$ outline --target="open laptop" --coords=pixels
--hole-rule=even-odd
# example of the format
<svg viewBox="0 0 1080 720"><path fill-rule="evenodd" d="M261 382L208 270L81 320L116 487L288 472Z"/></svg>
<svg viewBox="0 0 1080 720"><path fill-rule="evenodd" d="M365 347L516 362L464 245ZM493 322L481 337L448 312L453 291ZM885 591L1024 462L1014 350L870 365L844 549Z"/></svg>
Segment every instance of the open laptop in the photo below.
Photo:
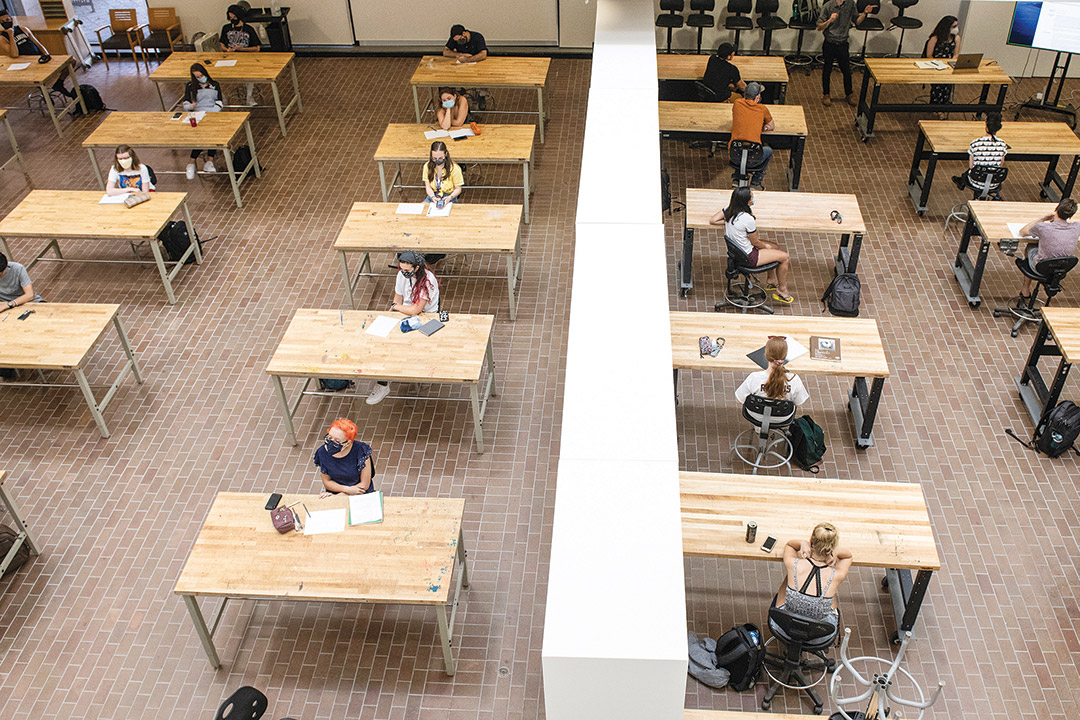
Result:
<svg viewBox="0 0 1080 720"><path fill-rule="evenodd" d="M970 54L960 54L956 61L949 61L948 65L957 71L962 70L973 70L979 68L983 57L983 53L972 53Z"/></svg>

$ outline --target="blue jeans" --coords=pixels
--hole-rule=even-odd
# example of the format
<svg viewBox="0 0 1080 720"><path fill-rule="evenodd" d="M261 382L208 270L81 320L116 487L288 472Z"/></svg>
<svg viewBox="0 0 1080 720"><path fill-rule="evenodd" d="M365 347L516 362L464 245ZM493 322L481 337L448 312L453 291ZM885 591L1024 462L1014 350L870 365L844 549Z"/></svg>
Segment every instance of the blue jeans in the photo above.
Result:
<svg viewBox="0 0 1080 720"><path fill-rule="evenodd" d="M766 171L771 161L773 154L772 148L763 144L761 154L757 156L749 156L747 169L751 174L751 184L759 186L763 185L763 179ZM738 170L738 159L732 152L732 162Z"/></svg>

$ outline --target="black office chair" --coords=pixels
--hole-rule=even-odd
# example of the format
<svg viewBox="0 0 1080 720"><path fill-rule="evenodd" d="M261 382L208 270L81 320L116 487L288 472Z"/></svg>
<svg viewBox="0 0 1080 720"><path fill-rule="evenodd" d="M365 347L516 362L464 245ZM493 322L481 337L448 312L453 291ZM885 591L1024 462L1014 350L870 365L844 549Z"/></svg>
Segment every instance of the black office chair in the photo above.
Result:
<svg viewBox="0 0 1080 720"><path fill-rule="evenodd" d="M215 720L259 720L264 714L269 706L267 696L252 686L242 686L225 700L219 708L215 716Z"/></svg>
<svg viewBox="0 0 1080 720"><path fill-rule="evenodd" d="M1044 289L1047 297L1044 306L1049 306L1052 300L1062 289L1061 284L1066 275L1077 265L1079 259L1075 256L1048 259L1040 261L1032 272L1025 251L1025 255L1016 259L1016 265L1024 275L1037 283L1030 297L1026 301L1021 299L1016 306L995 308L993 312L994 318L1006 314L1018 318L1011 331L1011 337L1017 337L1019 329L1026 322L1038 322L1041 318L1040 310L1036 306L1040 288Z"/></svg>
<svg viewBox="0 0 1080 720"><path fill-rule="evenodd" d="M875 16L880 10L880 0L857 0L857 8L860 13L870 7L875 9L866 12L867 14L863 22L855 25L855 30L864 32L864 41L861 52L858 58L851 58L852 65L865 66L866 52L869 32L878 32L884 30L884 26L881 20Z"/></svg>
<svg viewBox="0 0 1080 720"><path fill-rule="evenodd" d="M775 14L779 8L779 0L757 0L756 9L759 16L757 20L757 27L764 31L763 46L763 55L770 56L772 34L774 30L784 29L788 27L787 22L780 18Z"/></svg>
<svg viewBox="0 0 1080 720"><path fill-rule="evenodd" d="M1008 175L1008 168L999 166L975 165L968 170L967 177L967 187L973 191L973 200L989 200L1002 201L1001 191L1004 182Z"/></svg>
<svg viewBox="0 0 1080 720"><path fill-rule="evenodd" d="M706 13L715 11L715 0L690 0L690 10L694 13L687 16L686 21L687 27L697 27L697 53L701 54L702 37L704 28L714 28L715 20L714 16Z"/></svg>
<svg viewBox="0 0 1080 720"><path fill-rule="evenodd" d="M804 35L806 30L816 31L816 19L812 17L799 19L794 18L787 23L789 28L798 30L796 53L785 56L785 63L793 68L802 68L809 76L815 59L802 51Z"/></svg>
<svg viewBox="0 0 1080 720"><path fill-rule="evenodd" d="M788 465L793 453L793 448L789 438L783 430L793 422L796 409L794 402L787 400L775 400L751 394L743 401L742 416L754 426L739 434L736 438L731 451L745 463L753 467L752 475L760 469L775 469Z"/></svg>
<svg viewBox="0 0 1080 720"><path fill-rule="evenodd" d="M722 97L709 86L702 81L698 80L694 82L696 97L698 102L709 102L718 103L725 102L730 98L730 94L724 97Z"/></svg>
<svg viewBox="0 0 1080 720"><path fill-rule="evenodd" d="M658 16L655 23L656 27L667 28L667 53L671 53L672 32L674 28L683 28L684 20L680 14L684 9L684 0L660 0L660 9L666 13Z"/></svg>
<svg viewBox="0 0 1080 720"><path fill-rule="evenodd" d="M724 25L726 29L735 31L734 43L735 53L738 54L739 50L739 40L741 31L746 30L752 30L754 26L753 21L748 16L752 11L752 0L728 0L727 8L728 16L725 18Z"/></svg>
<svg viewBox="0 0 1080 720"><path fill-rule="evenodd" d="M724 301L715 304L714 310L718 312L727 304L739 308L744 314L753 309L759 309L769 314L774 314L774 309L766 305L770 294L762 287L754 282L753 276L776 268L780 263L776 261L756 265L751 264L748 256L737 246L725 238L727 249L727 266L725 272L727 280L727 293Z"/></svg>
<svg viewBox="0 0 1080 720"><path fill-rule="evenodd" d="M770 685L761 704L762 710L768 710L774 697L781 686L802 691L813 701L815 714L821 714L823 706L821 699L813 689L835 666L835 661L827 656L827 650L834 643L838 628L824 622L803 617L774 606L769 611L769 624L772 635L766 643L765 669L771 681ZM786 647L783 655L770 653L767 646L774 640ZM820 676L812 682L809 676L820 672ZM809 655L816 659L803 659L803 655Z"/></svg>
<svg viewBox="0 0 1080 720"><path fill-rule="evenodd" d="M891 0L892 4L898 8L898 13L891 21L890 27L896 27L902 29L897 51L897 57L902 57L902 47L905 31L909 29L915 30L921 28L923 25L922 21L916 18L905 16L904 11L909 8L917 4L918 0Z"/></svg>
<svg viewBox="0 0 1080 720"><path fill-rule="evenodd" d="M762 143L745 140L732 140L730 147L730 156L729 163L734 170L731 181L739 187L749 186L751 176L755 168L760 167L762 152Z"/></svg>

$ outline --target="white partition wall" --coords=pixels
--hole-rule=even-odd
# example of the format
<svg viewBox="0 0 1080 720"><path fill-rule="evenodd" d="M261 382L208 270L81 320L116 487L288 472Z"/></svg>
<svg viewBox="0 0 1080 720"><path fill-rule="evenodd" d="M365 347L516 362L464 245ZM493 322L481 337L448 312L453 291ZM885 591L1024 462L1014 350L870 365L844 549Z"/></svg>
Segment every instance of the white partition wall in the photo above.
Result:
<svg viewBox="0 0 1080 720"><path fill-rule="evenodd" d="M562 431L543 648L546 717L550 720L681 720L687 665L685 604L665 252L660 203L659 129L655 103L656 79L653 0L597 0L594 57L583 150L576 228ZM645 110L626 117L628 101Z"/></svg>

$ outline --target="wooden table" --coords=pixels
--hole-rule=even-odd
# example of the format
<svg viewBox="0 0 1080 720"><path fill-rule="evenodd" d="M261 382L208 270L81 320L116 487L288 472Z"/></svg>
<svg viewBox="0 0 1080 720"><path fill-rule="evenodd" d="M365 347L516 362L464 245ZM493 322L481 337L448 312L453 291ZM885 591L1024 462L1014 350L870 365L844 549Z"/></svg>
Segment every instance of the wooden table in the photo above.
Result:
<svg viewBox="0 0 1080 720"><path fill-rule="evenodd" d="M130 369L138 383L142 383L141 372L118 314L119 304L32 303L0 314L0 367L37 370L68 370L72 372L103 437L107 439L110 435L102 414ZM111 324L115 329L127 360L102 400L98 403L84 373L84 367L91 349L101 338ZM5 382L0 387L76 387L68 384ZM25 320L19 320L18 316L28 311L33 311Z"/></svg>
<svg viewBox="0 0 1080 720"><path fill-rule="evenodd" d="M944 70L922 69L915 66L915 60L911 58L871 58L866 58L855 124L864 143L872 137L876 114L884 112L924 113L929 112L957 112L978 114L1001 111L1008 87L1013 81L993 60L984 60L978 69L956 71L950 68ZM879 102L881 87L886 84L915 85L944 84L956 86L961 85L981 85L982 89L978 103L956 103L932 104L910 103L888 104ZM999 85L999 90L996 102L987 102L991 85ZM867 96L872 80L873 89L868 103Z"/></svg>
<svg viewBox="0 0 1080 720"><path fill-rule="evenodd" d="M5 109L0 109L0 118L6 130L11 147L14 155L6 161L0 164L0 170L6 169L12 162L18 162L23 173L28 177L16 139L8 117L8 111Z"/></svg>
<svg viewBox="0 0 1080 720"><path fill-rule="evenodd" d="M431 253L495 254L505 256L507 274L510 318L516 320L515 298L521 263L520 252L520 225L523 207L519 205L454 204L449 217L430 218L425 214L434 205L426 204L422 215L396 214L397 204L358 202L353 205L334 246L340 257L349 307L356 308L354 290L361 276L384 276L388 274L371 272L370 253L412 250ZM357 273L353 275L348 263L349 253L364 253ZM462 277L439 273L439 278Z"/></svg>
<svg viewBox="0 0 1080 720"><path fill-rule="evenodd" d="M1063 122L1005 122L997 136L1008 143L1009 149L1005 161L1006 165L1016 162L1046 162L1048 165L1044 180L1040 187L1040 196L1056 202L1072 193L1080 167L1080 138ZM919 133L908 181L908 192L919 215L925 213L938 160L968 160L968 151L971 141L986 134L984 121L931 121L923 120L918 123ZM1063 179L1056 170L1062 155L1072 155L1073 159L1067 179ZM920 170L923 160L927 161L925 178Z"/></svg>
<svg viewBox="0 0 1080 720"><path fill-rule="evenodd" d="M892 642L913 629L933 572L941 568L925 496L919 484L826 479L817 477L804 478L680 472L680 489L684 555L744 560L782 561L784 544L791 539L809 539L815 524L826 520L835 524L840 532L842 547L852 552L854 566L886 569L883 585L890 590L898 626ZM746 523L757 522L758 532L755 543L745 543ZM762 552L760 546L767 535L778 539L771 553ZM918 573L912 583L911 571Z"/></svg>
<svg viewBox="0 0 1080 720"><path fill-rule="evenodd" d="M731 136L733 104L726 103L679 102L659 101L659 122L661 137L685 139L706 139L726 146L722 157L727 158L726 145ZM762 133L763 141L775 149L790 149L787 174L789 190L798 191L807 133L807 126L803 106L769 105L775 124L774 130Z"/></svg>
<svg viewBox="0 0 1080 720"><path fill-rule="evenodd" d="M48 63L38 63L38 56L31 56L15 58L0 57L0 87L5 86L31 85L37 88L42 94L44 102L58 135L62 138L64 133L58 120L65 115L74 112L76 107L80 107L84 115L88 112L75 74L76 66L74 59L66 55L53 55ZM58 112L52 101L50 90L65 67L68 67L76 95L76 101L70 103ZM29 63L29 67L19 70L8 70L12 65Z"/></svg>
<svg viewBox="0 0 1080 720"><path fill-rule="evenodd" d="M1041 308L1042 319L1030 352L1017 382L1018 391L1037 427L1036 433L1041 433L1051 410L1056 406L1072 365L1080 359L1080 309L1052 306ZM1041 357L1061 357L1059 364L1049 390L1037 364Z"/></svg>
<svg viewBox="0 0 1080 720"><path fill-rule="evenodd" d="M4 482L8 475L7 471L0 470L0 499L6 507L16 527L17 537L5 556L0 561L0 577L5 573L21 547L23 543L27 544L32 555L39 555L40 553L32 538L26 522L20 514L19 509L12 496L4 486Z"/></svg>
<svg viewBox="0 0 1080 720"><path fill-rule="evenodd" d="M489 57L482 61L473 63L459 63L455 59L438 56L422 56L410 81L412 89L416 122L421 123L424 112L433 112L439 100L435 96L436 89L443 86L466 89L476 88L535 89L537 94L537 111L486 110L483 114L520 114L536 116L540 143L544 143L545 122L547 117L544 109L543 94L551 59L544 57ZM431 88L432 96L422 113L419 98L418 88Z"/></svg>
<svg viewBox="0 0 1080 720"><path fill-rule="evenodd" d="M202 255L197 243L193 242L181 258L175 262L171 274L166 267L167 262L163 257L158 236L177 211L182 211L191 237L195 237L194 227L186 201L187 193L154 192L151 200L129 209L121 204L99 205L103 193L96 191L32 190L0 223L0 246L8 257L13 258L7 238L20 237L48 239L48 243L25 267L30 268L39 261L66 262L108 262L141 263L145 261L114 261L63 258L58 242L62 239L118 239L132 242L145 241L150 247L170 304L177 302L171 282L184 266L187 259L193 255L197 263L202 263ZM43 258L50 249L55 250L56 258Z"/></svg>
<svg viewBox="0 0 1080 720"><path fill-rule="evenodd" d="M270 85L273 94L274 104L282 136L286 137L286 115L295 107L297 112L304 112L295 68L294 53L286 52L229 53L221 52L212 53L173 52L155 69L150 78L155 84L163 110L171 110L181 104L183 95L166 108L160 85L167 83L186 84L190 79L190 65L197 63L203 63L211 77L220 83L258 83ZM295 96L283 107L277 82L288 69L290 73ZM215 64L220 61L236 61L234 66L220 67Z"/></svg>
<svg viewBox="0 0 1080 720"><path fill-rule="evenodd" d="M685 709L683 720L805 720L806 715L769 712L757 712L735 711L692 709Z"/></svg>
<svg viewBox="0 0 1080 720"><path fill-rule="evenodd" d="M296 531L280 535L274 528L265 509L266 493L220 492L216 496L172 591L183 598L211 665L221 667L212 637L229 599L282 600L435 606L446 674L456 673L451 638L462 587L470 585L462 527L465 499L384 497L384 521L347 527L343 532L308 535ZM283 495L281 507L299 501L311 511L348 507L348 496L340 495L322 499L315 495ZM224 597L212 627L208 627L198 603L198 597ZM304 517L301 504L294 508Z"/></svg>
<svg viewBox="0 0 1080 720"><path fill-rule="evenodd" d="M661 84L661 98L667 100L696 98L692 82L703 79L710 55L657 54L658 79ZM786 91L789 78L783 56L734 56L733 63L737 67L744 82L757 81L766 87L762 97L766 102L784 104L786 97Z"/></svg>
<svg viewBox="0 0 1080 720"><path fill-rule="evenodd" d="M854 420L857 448L864 449L872 445L872 430L885 380L890 375L877 320L820 316L760 316L697 312L671 312L670 316L676 401L678 397L678 373L679 369L750 372L762 369L746 356L761 347L771 335L790 335L806 347L810 346L810 336L837 337L841 342L841 361L815 360L808 354L788 364L793 372L805 375L855 376L853 388L848 394L848 406ZM700 357L698 339L705 335L726 340L720 355ZM872 387L867 391L867 378L872 378Z"/></svg>
<svg viewBox="0 0 1080 720"><path fill-rule="evenodd" d="M493 316L455 313L441 330L429 337L417 331L402 333L395 327L385 339L366 333L366 329L379 314L400 320L406 317L399 313L373 310L345 311L297 309L266 369L281 405L290 443L297 444L293 420L304 395L328 395L307 389L313 378L356 380L379 380L396 382L461 384L469 387L477 452L483 453L482 421L489 398L495 395L495 376L492 345ZM304 382L295 400L290 403L282 382L283 377L303 378ZM486 359L487 381L481 397L480 380ZM419 316L423 323L436 317L435 313L424 313ZM392 396L407 399L439 399L408 396Z"/></svg>
<svg viewBox="0 0 1080 720"><path fill-rule="evenodd" d="M109 151L110 165L116 147L123 143L136 148L161 148L185 150L222 150L237 207L242 207L239 185L252 171L259 178L261 174L249 120L250 112L209 113L193 128L187 120L184 113L179 121L171 119L178 113L166 112L111 112L81 145L87 150L101 189L105 190L105 180L95 154L95 148L105 148ZM251 151L251 159L245 168L235 169L231 147L241 132L245 132L248 146ZM184 174L184 171L157 170L157 174ZM213 176L218 173L202 173Z"/></svg>
<svg viewBox="0 0 1080 720"><path fill-rule="evenodd" d="M1006 241L1010 247L1008 254L1012 255L1018 243L1008 226L1009 222L1026 224L1054 212L1057 203L1006 202L1000 201L973 201L968 201L968 215L952 270L970 306L977 309L981 303L979 292L991 243L998 241ZM967 252L973 236L979 236L981 241L976 261L973 265Z"/></svg>
<svg viewBox="0 0 1080 720"><path fill-rule="evenodd" d="M445 138L455 163L462 165L475 163L484 164L506 164L521 165L523 173L522 186L470 185L466 176L466 189L521 189L523 193L524 221L529 224L529 206L532 183L530 171L533 155L533 145L536 128L531 125L504 125L484 124L482 134L456 142ZM378 164L383 202L388 201L390 191L396 189L424 189L423 185L398 182L402 177L402 163L422 164L428 161L432 141L426 139L424 133L431 128L427 125L401 124L388 124L374 157ZM384 165L387 161L397 163L397 169L388 186ZM420 178L419 168L415 177Z"/></svg>
<svg viewBox="0 0 1080 720"><path fill-rule="evenodd" d="M861 252L861 246L866 229L856 195L849 194L793 193L765 191L755 191L753 195L754 205L753 209L759 231L804 232L841 235L835 262L835 273L855 272ZM729 204L731 189L721 190L689 188L686 192L686 220L687 236L684 240L682 260L680 264L680 297L693 287L691 270L695 229L717 230L723 235L723 225L709 225L710 218ZM840 212L842 222L838 223L830 217L833 210Z"/></svg>

